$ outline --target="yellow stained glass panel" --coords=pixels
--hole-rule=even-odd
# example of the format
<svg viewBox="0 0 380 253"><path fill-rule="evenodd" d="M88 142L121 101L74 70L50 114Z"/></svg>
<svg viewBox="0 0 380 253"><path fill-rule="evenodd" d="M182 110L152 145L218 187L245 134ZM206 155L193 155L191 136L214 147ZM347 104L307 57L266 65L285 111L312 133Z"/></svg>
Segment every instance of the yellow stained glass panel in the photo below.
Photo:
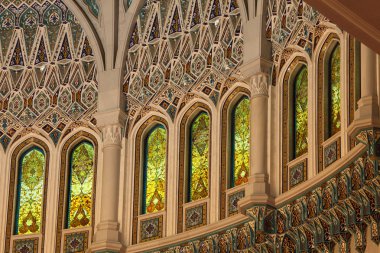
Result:
<svg viewBox="0 0 380 253"><path fill-rule="evenodd" d="M16 210L16 225L15 234L29 234L38 233L41 231L41 227L44 187L45 165L45 155L39 148L33 148L25 153L22 157L18 177L18 198Z"/></svg>
<svg viewBox="0 0 380 253"><path fill-rule="evenodd" d="M233 118L233 167L234 185L232 186L237 186L242 184L248 182L249 170L250 166L250 162L249 158L250 154L249 150L250 146L250 106L249 99L245 97L239 102L235 108Z"/></svg>
<svg viewBox="0 0 380 253"><path fill-rule="evenodd" d="M67 228L74 228L85 227L91 225L93 202L93 192L94 170L94 150L93 145L87 142L83 142L74 148L71 155L71 164L69 196L68 217Z"/></svg>
<svg viewBox="0 0 380 253"><path fill-rule="evenodd" d="M209 117L206 113L202 112L195 118L191 125L191 133L190 164L190 196L189 200L193 201L201 199L208 197L209 191L209 139L210 141L209 130L210 122Z"/></svg>
<svg viewBox="0 0 380 253"><path fill-rule="evenodd" d="M167 139L167 135L166 130L161 126L157 126L149 135L146 143L145 172L145 204L145 208L144 213L152 213L164 210L165 206L166 190L166 159Z"/></svg>

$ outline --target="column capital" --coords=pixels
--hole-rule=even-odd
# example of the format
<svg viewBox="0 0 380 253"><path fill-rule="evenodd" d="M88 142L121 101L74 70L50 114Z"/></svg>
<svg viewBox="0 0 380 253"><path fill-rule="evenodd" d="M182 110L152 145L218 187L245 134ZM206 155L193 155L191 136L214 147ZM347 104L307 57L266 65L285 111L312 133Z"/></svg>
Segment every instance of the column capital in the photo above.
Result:
<svg viewBox="0 0 380 253"><path fill-rule="evenodd" d="M116 110L96 113L95 117L97 120L97 125L102 132L102 138L105 146L112 145L121 145L123 134L123 130L125 126L127 118L127 114L119 109Z"/></svg>
<svg viewBox="0 0 380 253"><path fill-rule="evenodd" d="M268 97L269 95L269 84L268 80L269 78L268 74L264 73L258 73L250 77L249 82L250 87L251 91L251 98L260 97Z"/></svg>

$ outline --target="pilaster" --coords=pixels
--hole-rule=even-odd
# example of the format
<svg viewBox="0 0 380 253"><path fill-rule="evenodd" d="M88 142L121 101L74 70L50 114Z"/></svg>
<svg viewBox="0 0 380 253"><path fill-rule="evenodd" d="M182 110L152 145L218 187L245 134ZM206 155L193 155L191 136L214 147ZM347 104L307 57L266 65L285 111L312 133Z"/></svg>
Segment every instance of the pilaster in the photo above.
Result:
<svg viewBox="0 0 380 253"><path fill-rule="evenodd" d="M242 212L254 204L260 203L261 204L271 204L273 200L270 193L268 167L268 125L269 89L269 76L267 72L258 72L249 78L247 82L249 83L251 92L250 105L251 113L250 144L250 159L251 165L249 182L246 188L246 197L239 202L239 206Z"/></svg>
<svg viewBox="0 0 380 253"><path fill-rule="evenodd" d="M100 220L96 226L97 230L95 234L95 239L91 248L92 252L97 252L100 250L109 250L118 252L122 247L119 234L120 225L118 219L119 199L120 166L122 142L124 125L126 120L125 113L119 110L102 113L98 113L96 116L98 122L98 126L101 130L103 143L103 170L101 182L101 197Z"/></svg>
<svg viewBox="0 0 380 253"><path fill-rule="evenodd" d="M353 123L348 129L350 136L355 136L361 129L373 127L380 127L380 113L378 101L377 80L377 75L378 73L376 61L377 54L365 45L361 43L361 98L358 102L358 108L355 114L355 118Z"/></svg>

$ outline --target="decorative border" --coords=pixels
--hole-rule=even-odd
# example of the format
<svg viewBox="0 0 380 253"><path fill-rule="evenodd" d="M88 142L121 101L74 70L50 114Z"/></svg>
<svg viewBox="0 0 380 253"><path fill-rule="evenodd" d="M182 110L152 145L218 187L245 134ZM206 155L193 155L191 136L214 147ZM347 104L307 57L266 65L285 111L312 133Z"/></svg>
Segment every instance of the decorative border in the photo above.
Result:
<svg viewBox="0 0 380 253"><path fill-rule="evenodd" d="M324 97L326 85L326 75L325 71L326 61L325 59L327 54L328 49L331 47L332 43L336 43L340 44L338 36L334 33L331 33L324 42L321 50L318 57L318 92L317 99L318 129L318 172L322 172L325 167L323 163L324 159L324 150L323 143L325 140L326 123L327 121L325 113L325 99Z"/></svg>
<svg viewBox="0 0 380 253"><path fill-rule="evenodd" d="M84 131L80 131L69 138L65 143L62 149L61 154L60 172L59 185L59 204L57 220L56 248L56 252L61 252L61 247L63 228L64 227L65 199L67 187L67 171L71 168L68 168L69 152L74 143L78 143L82 141L87 140L93 143L95 152L94 165L94 171L93 194L92 192L93 199L92 216L91 225L92 229L92 233L94 232L95 222L96 186L97 171L98 155L98 143L96 139L93 135L89 133Z"/></svg>
<svg viewBox="0 0 380 253"><path fill-rule="evenodd" d="M135 158L134 177L134 181L133 204L133 211L132 234L132 244L136 244L137 242L138 225L140 197L140 177L142 166L141 162L142 162L141 158L142 154L141 150L143 150L143 135L146 129L150 126L156 122L165 126L167 132L167 136L169 136L169 131L167 123L164 118L157 116L152 116L141 125L137 133L135 140ZM167 176L167 168L166 170L166 178ZM166 201L165 202L165 206L167 206ZM167 186L167 179L166 184ZM167 196L167 190L166 193ZM168 146L168 141L167 144ZM166 165L167 167L167 162Z"/></svg>
<svg viewBox="0 0 380 253"><path fill-rule="evenodd" d="M180 142L179 165L179 173L178 206L178 216L177 229L177 233L183 232L183 225L184 221L183 212L184 198L185 172L186 164L185 154L187 151L186 143L187 133L186 129L189 127L189 119L197 109L205 110L210 118L210 138L211 136L212 120L212 116L211 111L208 106L200 102L196 102L192 107L187 110L181 121L180 128L180 137L179 144ZM209 151L211 155L212 144L210 141L210 146ZM211 189L211 181L209 184L209 189ZM211 164L211 159L209 161Z"/></svg>
<svg viewBox="0 0 380 253"><path fill-rule="evenodd" d="M46 208L45 204L47 200L48 178L49 174L49 170L50 152L48 146L42 140L32 137L20 143L14 151L11 158L11 163L10 182L8 203L7 218L6 234L5 247L5 253L10 253L11 242L13 222L14 212L15 191L15 187L17 183L16 177L18 166L19 161L18 160L20 154L25 147L32 145L37 145L41 147L45 153L45 161L46 159L45 168L45 176L43 198L42 218L41 223L41 230L40 234L42 234L41 243L41 253L45 252L44 251L44 241L46 217Z"/></svg>
<svg viewBox="0 0 380 253"><path fill-rule="evenodd" d="M289 190L288 172L289 154L289 100L290 78L297 66L302 65L307 66L305 58L301 57L302 56L297 56L292 62L288 68L285 74L283 84L283 102L282 125L282 181L282 191L283 193Z"/></svg>
<svg viewBox="0 0 380 253"><path fill-rule="evenodd" d="M358 95L356 91L357 85L357 83L358 73L360 78L360 73L357 68L357 61L358 55L360 58L360 48L359 46L359 51L356 47L361 44L353 37L353 36L349 35L349 124L353 123L355 110L357 109L357 98L360 93ZM353 148L352 145L351 148Z"/></svg>
<svg viewBox="0 0 380 253"><path fill-rule="evenodd" d="M250 97L250 91L243 87L237 87L228 97L225 102L223 106L222 113L222 120L221 127L222 125L221 146L221 173L220 206L220 219L226 218L226 199L227 201L226 190L228 189L227 182L227 171L229 167L228 162L229 161L228 156L230 151L228 147L229 143L228 133L230 132L230 125L231 119L229 120L230 109L232 101L239 95L246 96Z"/></svg>

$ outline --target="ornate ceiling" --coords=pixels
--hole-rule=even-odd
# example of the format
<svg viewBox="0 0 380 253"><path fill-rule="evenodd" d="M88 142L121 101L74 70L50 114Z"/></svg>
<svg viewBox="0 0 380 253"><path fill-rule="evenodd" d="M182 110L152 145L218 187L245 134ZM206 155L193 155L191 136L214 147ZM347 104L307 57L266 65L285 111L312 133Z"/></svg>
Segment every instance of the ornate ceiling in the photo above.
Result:
<svg viewBox="0 0 380 253"><path fill-rule="evenodd" d="M272 83L275 85L278 75L285 63L295 51L305 52L311 57L314 52L315 47L318 43L321 36L327 28L335 25L331 24L327 19L302 0L270 0L268 6L268 14L266 34L268 39L272 42L273 57L274 65L272 79Z"/></svg>
<svg viewBox="0 0 380 253"><path fill-rule="evenodd" d="M74 16L60 0L53 1L41 0L34 1L6 0L0 3L0 143L5 150L10 142L19 130L33 126L42 129L56 144L65 128L71 123L83 120L89 122L93 120L92 115L96 109L97 95L96 68L92 50L86 35ZM89 6L96 1L85 1Z"/></svg>
<svg viewBox="0 0 380 253"><path fill-rule="evenodd" d="M189 98L200 95L207 97L216 105L231 83L227 81L237 66L241 64L243 49L243 39L239 9L236 0L197 0L185 1L173 0L157 1L147 0L138 17L133 33L129 42L129 50L126 64L127 72L125 76L124 92L128 103L127 110L129 117L129 122L137 121L148 109L164 111L173 119Z"/></svg>

